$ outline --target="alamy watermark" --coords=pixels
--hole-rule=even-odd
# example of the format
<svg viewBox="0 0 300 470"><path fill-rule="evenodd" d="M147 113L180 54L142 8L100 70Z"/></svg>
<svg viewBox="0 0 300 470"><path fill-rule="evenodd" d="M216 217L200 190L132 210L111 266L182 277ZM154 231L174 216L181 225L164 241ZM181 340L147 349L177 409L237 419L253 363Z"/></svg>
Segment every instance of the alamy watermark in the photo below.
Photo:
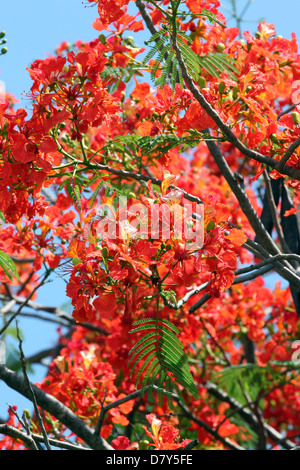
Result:
<svg viewBox="0 0 300 470"><path fill-rule="evenodd" d="M180 203L173 199L166 202L155 202L148 200L150 203L137 202L133 202L125 196L119 196L116 205L111 203L103 203L97 209L97 215L93 218L91 223L93 232L101 239L104 235L113 240L117 238L122 238L123 240L144 239L167 241L172 237L185 243L187 249L201 249L203 245L204 235L204 205L202 204L188 202Z"/></svg>
<svg viewBox="0 0 300 470"><path fill-rule="evenodd" d="M300 340L297 340L292 343L292 350L294 351L292 355L292 362L297 363L295 364L300 364Z"/></svg>

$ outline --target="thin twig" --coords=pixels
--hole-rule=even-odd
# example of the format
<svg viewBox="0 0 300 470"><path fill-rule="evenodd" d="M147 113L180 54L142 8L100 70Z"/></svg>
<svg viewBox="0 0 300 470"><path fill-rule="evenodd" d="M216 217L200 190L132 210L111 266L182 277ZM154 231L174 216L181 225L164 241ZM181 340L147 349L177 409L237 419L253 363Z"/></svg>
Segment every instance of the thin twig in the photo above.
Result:
<svg viewBox="0 0 300 470"><path fill-rule="evenodd" d="M19 342L20 360L23 373L27 386L30 392L31 398L32 404L33 402L35 412L39 425L39 426L44 438L44 440L47 450L51 450L51 447L48 440L48 436L44 427L44 425L41 417L39 411L35 395L31 386L30 382L28 378L26 367L26 360L23 352L22 345L22 341L20 336L17 322L16 321L17 335Z"/></svg>
<svg viewBox="0 0 300 470"><path fill-rule="evenodd" d="M48 412L68 428L94 450L114 450L101 436L96 436L93 431L88 425L77 416L71 410L52 395L49 394L40 389L35 384L30 384L36 398L37 403L39 407ZM8 369L4 364L0 364L0 378L8 386L30 400L32 400L32 396L25 380L22 376Z"/></svg>
<svg viewBox="0 0 300 470"><path fill-rule="evenodd" d="M23 307L27 305L31 298L39 288L43 285L50 274L50 271L46 271L42 279L35 287L24 301L19 307L18 309L6 323L0 331L0 337L12 322L19 314L22 311Z"/></svg>

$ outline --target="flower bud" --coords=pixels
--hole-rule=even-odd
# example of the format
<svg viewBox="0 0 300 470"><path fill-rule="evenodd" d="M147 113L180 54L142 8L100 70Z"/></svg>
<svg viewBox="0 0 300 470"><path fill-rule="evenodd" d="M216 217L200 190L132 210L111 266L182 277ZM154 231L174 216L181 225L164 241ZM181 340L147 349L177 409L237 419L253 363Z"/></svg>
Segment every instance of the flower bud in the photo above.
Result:
<svg viewBox="0 0 300 470"><path fill-rule="evenodd" d="M24 414L29 420L31 417L31 415L29 410L28 409L24 409L23 414L24 412Z"/></svg>
<svg viewBox="0 0 300 470"><path fill-rule="evenodd" d="M128 45L133 45L134 43L134 38L130 36L126 38L125 41Z"/></svg>
<svg viewBox="0 0 300 470"><path fill-rule="evenodd" d="M225 47L226 47L224 43L220 42L219 44L218 42L217 48L218 52L222 53L224 51Z"/></svg>
<svg viewBox="0 0 300 470"><path fill-rule="evenodd" d="M233 88L232 93L233 100L236 100L238 97L239 88L236 84Z"/></svg>
<svg viewBox="0 0 300 470"><path fill-rule="evenodd" d="M218 86L218 89L221 96L223 95L226 88L226 86L224 82L220 82Z"/></svg>
<svg viewBox="0 0 300 470"><path fill-rule="evenodd" d="M141 440L139 443L139 450L148 450L149 446L149 441L147 440Z"/></svg>
<svg viewBox="0 0 300 470"><path fill-rule="evenodd" d="M292 112L291 117L292 115L293 122L295 126L299 125L300 121L300 115L299 113L295 111L296 112Z"/></svg>
<svg viewBox="0 0 300 470"><path fill-rule="evenodd" d="M210 230L214 229L215 225L215 223L212 219L208 224L206 228L207 232L212 231Z"/></svg>
<svg viewBox="0 0 300 470"><path fill-rule="evenodd" d="M81 262L80 258L76 257L73 257L72 260L73 265L75 266L81 263Z"/></svg>
<svg viewBox="0 0 300 470"><path fill-rule="evenodd" d="M106 39L105 35L101 34L99 36L99 41L103 44L105 45L106 43Z"/></svg>
<svg viewBox="0 0 300 470"><path fill-rule="evenodd" d="M276 134L272 133L270 136L270 140L274 143L277 144L279 143L277 138Z"/></svg>
<svg viewBox="0 0 300 470"><path fill-rule="evenodd" d="M198 84L202 90L204 87L205 89L206 83L205 79L201 76L199 76L198 80Z"/></svg>

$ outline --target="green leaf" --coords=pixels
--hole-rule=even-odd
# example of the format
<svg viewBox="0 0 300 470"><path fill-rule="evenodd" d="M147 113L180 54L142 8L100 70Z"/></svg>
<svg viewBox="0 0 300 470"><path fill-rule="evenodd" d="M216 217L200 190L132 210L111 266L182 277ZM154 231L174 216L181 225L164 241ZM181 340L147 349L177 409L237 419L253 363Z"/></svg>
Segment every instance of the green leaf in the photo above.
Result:
<svg viewBox="0 0 300 470"><path fill-rule="evenodd" d="M74 203L75 207L81 210L81 207L80 186L76 181L76 179L74 183L72 180L69 180L66 185L66 188L67 192L72 199Z"/></svg>
<svg viewBox="0 0 300 470"><path fill-rule="evenodd" d="M14 276L19 280L19 277L16 266L12 259L11 259L9 255L0 250L0 265L3 270L10 280L12 281Z"/></svg>
<svg viewBox="0 0 300 470"><path fill-rule="evenodd" d="M226 54L222 53L214 53L200 58L200 65L211 74L217 78L225 70L232 79L236 79L236 76L233 74L239 74L239 71L235 67L233 62Z"/></svg>
<svg viewBox="0 0 300 470"><path fill-rule="evenodd" d="M142 364L142 365L136 377L135 384L136 388L137 386L137 385L143 372L147 370L148 366L152 363L152 366L154 362L154 364L160 367L160 364L158 363L158 359L156 356L156 355L155 351L148 356ZM150 378L153 373L152 371L152 374L149 376Z"/></svg>
<svg viewBox="0 0 300 470"><path fill-rule="evenodd" d="M96 187L90 199L89 204L90 208L92 208L99 193L101 188L103 185L103 181L101 180Z"/></svg>
<svg viewBox="0 0 300 470"><path fill-rule="evenodd" d="M0 209L0 218L5 224L6 222L6 221L2 211Z"/></svg>
<svg viewBox="0 0 300 470"><path fill-rule="evenodd" d="M160 50L164 45L167 40L168 42L168 37L164 36L156 43L154 47L150 49L150 50L144 58L143 60L143 64L146 65ZM153 42L150 38L149 42Z"/></svg>
<svg viewBox="0 0 300 470"><path fill-rule="evenodd" d="M138 364L140 368L135 381L136 388L142 377L142 391L144 392L148 384L151 391L157 379L158 402L162 403L164 393L172 394L172 380L176 384L181 386L195 397L198 397L198 391L195 385L189 368L188 361L183 349L183 346L176 336L178 330L174 324L167 319L161 319L157 317L156 319L150 318L141 319L133 323L134 328L129 333L140 333L145 331L146 335L142 337L130 351L129 356L130 357L128 365L131 369L130 374L132 376ZM173 401L169 399L169 405ZM147 333L150 329L152 331Z"/></svg>
<svg viewBox="0 0 300 470"><path fill-rule="evenodd" d="M251 400L255 400L260 390L262 389L272 388L274 380L280 381L284 380L281 374L270 366L264 367L259 366L256 364L248 363L246 364L242 364L235 366L226 367L221 371L216 374L216 379L226 390L228 394L243 404L246 403L244 392L245 390L251 399Z"/></svg>

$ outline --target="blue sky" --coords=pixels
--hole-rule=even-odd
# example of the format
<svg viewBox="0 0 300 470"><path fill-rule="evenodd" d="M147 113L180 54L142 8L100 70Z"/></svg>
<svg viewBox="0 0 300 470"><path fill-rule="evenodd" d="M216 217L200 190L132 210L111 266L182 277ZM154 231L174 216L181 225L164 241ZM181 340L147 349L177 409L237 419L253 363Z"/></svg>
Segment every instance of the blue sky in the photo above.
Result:
<svg viewBox="0 0 300 470"><path fill-rule="evenodd" d="M22 99L22 93L30 89L31 83L26 69L34 60L47 57L63 40L73 43L77 40L89 41L97 37L97 32L92 27L92 23L97 15L97 10L89 5L87 0L53 0L49 2L38 0L15 0L11 2L1 2L0 31L6 30L8 53L0 58L0 79L5 83L6 89L20 100L19 107L28 107L28 102ZM289 38L294 31L300 40L300 28L299 24L300 4L299 0L253 0L247 11L246 18L250 21L243 24L243 29L255 32L257 28L258 20L263 19L275 25L278 34ZM28 355L50 346L56 341L56 327L49 323L30 320L25 321L20 318L20 327L24 334L24 355ZM53 282L46 285L40 292L39 301L48 305L61 306L66 299L64 282L58 278L54 278ZM16 393L8 389L0 382L0 417L5 417L8 404L19 404L20 407L29 406L29 402L20 398ZM40 366L35 368L35 373L32 380L40 380L45 370ZM247 2L243 0L237 0L238 12L242 11ZM231 2L224 0L224 6L228 6ZM235 22L229 21L228 26L234 26ZM141 41L144 33L138 35Z"/></svg>
<svg viewBox="0 0 300 470"><path fill-rule="evenodd" d="M15 0L11 2L1 2L0 30L7 31L7 45L9 52L0 58L0 79L6 83L6 89L20 99L23 92L29 89L31 84L26 68L36 59L43 58L52 53L56 46L65 40L72 43L79 39L86 41L92 40L97 36L97 32L92 27L92 23L97 14L96 8L91 6L86 0L52 0L48 2L37 0ZM291 32L295 32L300 37L299 24L300 4L299 0L257 0L253 0L247 11L246 18L251 21L243 24L244 28L255 32L257 25L257 20L263 18L276 25L278 34L290 38ZM236 0L239 13L243 10L246 0ZM230 0L225 0L221 3L226 7L230 4ZM20 106L25 107L27 102L21 102ZM228 25L232 26L234 24L231 20Z"/></svg>

